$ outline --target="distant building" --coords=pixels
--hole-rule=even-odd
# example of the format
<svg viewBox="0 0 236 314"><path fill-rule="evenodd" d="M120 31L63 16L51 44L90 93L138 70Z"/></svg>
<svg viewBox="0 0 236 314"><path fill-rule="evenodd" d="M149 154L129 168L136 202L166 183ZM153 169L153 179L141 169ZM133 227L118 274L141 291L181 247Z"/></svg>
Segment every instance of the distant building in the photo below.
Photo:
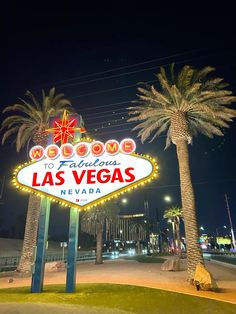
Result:
<svg viewBox="0 0 236 314"><path fill-rule="evenodd" d="M143 213L139 213L137 214L129 214L119 215L119 219L117 221L113 222L106 221L105 230L105 240L107 241L111 241L117 239L121 241L133 241L137 239L137 234L134 234L138 232L138 236L139 240L145 240L146 238L146 231L140 226L136 231L131 228L132 223L143 223L145 219L145 215Z"/></svg>

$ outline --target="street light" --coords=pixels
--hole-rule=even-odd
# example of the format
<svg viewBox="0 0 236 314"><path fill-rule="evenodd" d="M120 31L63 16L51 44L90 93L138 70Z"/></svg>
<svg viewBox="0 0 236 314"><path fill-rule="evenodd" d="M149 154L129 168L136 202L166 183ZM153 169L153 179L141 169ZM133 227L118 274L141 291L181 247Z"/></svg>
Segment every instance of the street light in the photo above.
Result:
<svg viewBox="0 0 236 314"><path fill-rule="evenodd" d="M169 195L165 195L167 196L164 196L164 201L168 203L169 203L173 200L172 199Z"/></svg>
<svg viewBox="0 0 236 314"><path fill-rule="evenodd" d="M123 230L121 229L119 230L120 234L120 240L122 240L123 232Z"/></svg>
<svg viewBox="0 0 236 314"><path fill-rule="evenodd" d="M122 201L123 204L125 204L129 201L125 198L123 198Z"/></svg>
<svg viewBox="0 0 236 314"><path fill-rule="evenodd" d="M200 230L204 231L205 230L203 226L200 226Z"/></svg>

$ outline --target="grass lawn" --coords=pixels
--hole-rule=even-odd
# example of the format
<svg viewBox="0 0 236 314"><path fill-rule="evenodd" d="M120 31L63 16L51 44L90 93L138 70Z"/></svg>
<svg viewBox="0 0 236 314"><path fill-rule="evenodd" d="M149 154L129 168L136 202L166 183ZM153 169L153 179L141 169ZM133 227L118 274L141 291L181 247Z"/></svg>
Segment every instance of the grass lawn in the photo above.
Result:
<svg viewBox="0 0 236 314"><path fill-rule="evenodd" d="M200 314L208 313L221 314L236 313L236 305L204 298L195 297L179 293L169 292L157 289L125 285L103 284L78 284L76 293L64 293L65 285L52 285L46 286L43 293L39 294L33 294L29 293L29 288L16 288L0 289L0 302L5 303L17 302L24 303L53 303L59 305L75 305L78 309L83 307L83 313L98 313L97 309L102 309L102 313L119 313L119 311L126 311L130 313L135 313L146 314L153 313L157 314L160 313L165 314L172 313L179 314L183 313ZM0 303L0 314L1 312L1 305ZM94 312L90 312L94 308Z"/></svg>
<svg viewBox="0 0 236 314"><path fill-rule="evenodd" d="M153 256L140 255L136 255L134 256L126 257L125 259L129 260L133 260L143 263L163 263L165 260L165 258Z"/></svg>

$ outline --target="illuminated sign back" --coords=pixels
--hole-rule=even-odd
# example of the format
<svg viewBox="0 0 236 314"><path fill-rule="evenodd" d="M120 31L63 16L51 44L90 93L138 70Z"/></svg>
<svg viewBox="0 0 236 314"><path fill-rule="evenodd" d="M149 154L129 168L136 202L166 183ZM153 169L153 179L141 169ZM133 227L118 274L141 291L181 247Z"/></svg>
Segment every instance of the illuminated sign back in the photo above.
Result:
<svg viewBox="0 0 236 314"><path fill-rule="evenodd" d="M79 143L74 146L68 143L64 144L60 147L54 144L50 145L45 148L38 146L33 147L30 151L31 162L25 165L18 167L15 172L14 184L24 190L47 196L63 205L76 207L82 209L88 209L106 201L123 193L144 184L157 176L157 166L154 159L148 156L142 156L134 153L136 147L135 142L131 139L125 139L119 143L115 140L110 140L104 144L98 141L88 142L84 141Z"/></svg>
<svg viewBox="0 0 236 314"><path fill-rule="evenodd" d="M230 245L231 243L231 239L230 238L222 237L216 237L217 244L220 245Z"/></svg>

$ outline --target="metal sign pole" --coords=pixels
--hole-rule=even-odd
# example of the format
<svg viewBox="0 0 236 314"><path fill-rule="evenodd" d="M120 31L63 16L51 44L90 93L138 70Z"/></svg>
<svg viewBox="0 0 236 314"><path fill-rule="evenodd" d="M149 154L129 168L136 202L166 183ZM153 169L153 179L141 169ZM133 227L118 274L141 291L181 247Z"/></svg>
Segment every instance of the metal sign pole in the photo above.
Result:
<svg viewBox="0 0 236 314"><path fill-rule="evenodd" d="M45 264L45 254L48 235L49 218L50 212L50 207L51 203L50 199L45 197L41 199L40 213L38 231L37 248L36 252L36 256L33 274L32 273L31 292L33 293L37 293L42 291L43 287L44 272Z"/></svg>
<svg viewBox="0 0 236 314"><path fill-rule="evenodd" d="M70 210L70 216L69 237L68 250L67 263L67 267L66 288L66 292L75 292L76 290L76 268L77 256L78 236L79 215L79 213L78 209L71 207Z"/></svg>

